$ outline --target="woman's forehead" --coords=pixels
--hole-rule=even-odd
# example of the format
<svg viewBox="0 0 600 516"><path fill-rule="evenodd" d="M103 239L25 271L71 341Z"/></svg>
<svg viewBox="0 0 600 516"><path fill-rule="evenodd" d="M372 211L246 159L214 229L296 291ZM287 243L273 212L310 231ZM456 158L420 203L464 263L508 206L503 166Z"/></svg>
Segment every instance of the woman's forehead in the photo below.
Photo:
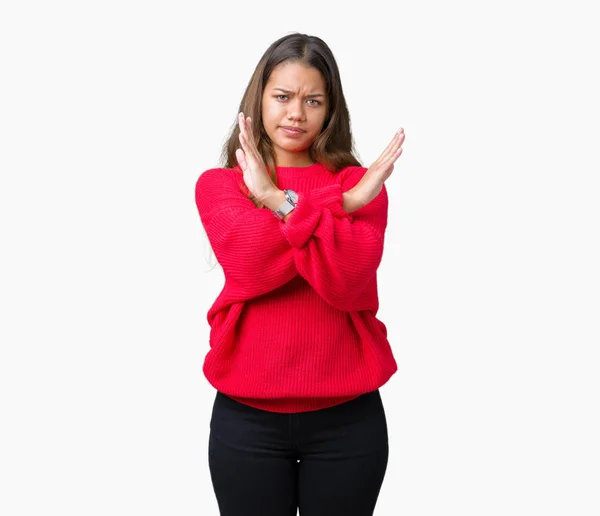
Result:
<svg viewBox="0 0 600 516"><path fill-rule="evenodd" d="M324 87L324 81L320 71L313 67L298 63L282 63L273 69L267 84L272 88L281 88L285 90L294 92L300 90L315 89L308 93L323 93L319 90Z"/></svg>

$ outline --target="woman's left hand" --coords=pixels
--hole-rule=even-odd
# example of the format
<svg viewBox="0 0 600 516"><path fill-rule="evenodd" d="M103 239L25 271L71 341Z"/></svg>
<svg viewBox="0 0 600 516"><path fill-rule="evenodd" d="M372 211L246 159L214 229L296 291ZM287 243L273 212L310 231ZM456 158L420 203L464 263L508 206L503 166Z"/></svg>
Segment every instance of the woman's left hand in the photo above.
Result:
<svg viewBox="0 0 600 516"><path fill-rule="evenodd" d="M362 207L372 201L381 191L384 183L390 176L394 168L394 164L402 153L402 145L405 139L404 129L400 128L395 134L392 140L377 160L371 165L358 183L349 192L359 199L359 203Z"/></svg>

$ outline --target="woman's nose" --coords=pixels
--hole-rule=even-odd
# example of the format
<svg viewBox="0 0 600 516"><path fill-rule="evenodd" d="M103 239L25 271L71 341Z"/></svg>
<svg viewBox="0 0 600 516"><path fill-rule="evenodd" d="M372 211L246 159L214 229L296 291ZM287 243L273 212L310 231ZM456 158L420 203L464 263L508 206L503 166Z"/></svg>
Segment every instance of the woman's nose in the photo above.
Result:
<svg viewBox="0 0 600 516"><path fill-rule="evenodd" d="M288 117L296 119L297 118L302 118L304 114L304 107L301 101L294 101L296 102L291 102L289 105Z"/></svg>

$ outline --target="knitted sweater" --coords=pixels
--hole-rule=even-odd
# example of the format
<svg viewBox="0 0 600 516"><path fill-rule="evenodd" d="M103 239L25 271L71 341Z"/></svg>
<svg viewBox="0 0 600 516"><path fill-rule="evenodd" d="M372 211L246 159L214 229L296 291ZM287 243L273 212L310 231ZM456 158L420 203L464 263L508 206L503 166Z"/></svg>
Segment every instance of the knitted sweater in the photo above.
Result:
<svg viewBox="0 0 600 516"><path fill-rule="evenodd" d="M279 189L289 188L298 193L298 203L286 222L277 219L268 208L258 209L244 192L248 192L240 169L216 168L202 172L196 184L196 202L200 218L214 253L224 272L224 287L208 311L207 320L210 326L210 348L203 363L203 373L213 387L237 401L262 410L283 413L302 412L330 407L348 401L383 386L398 369L388 341L386 325L376 317L378 309L377 270L382 258L388 206L385 184L378 196L365 206L351 213L344 212L342 193L355 186L368 169L351 165L334 174L318 163L306 167L276 167Z"/></svg>

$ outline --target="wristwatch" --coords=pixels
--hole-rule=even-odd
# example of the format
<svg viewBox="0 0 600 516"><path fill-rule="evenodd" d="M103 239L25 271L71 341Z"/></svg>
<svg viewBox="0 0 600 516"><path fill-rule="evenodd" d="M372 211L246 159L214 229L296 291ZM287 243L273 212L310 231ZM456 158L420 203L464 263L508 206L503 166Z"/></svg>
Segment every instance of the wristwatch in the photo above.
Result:
<svg viewBox="0 0 600 516"><path fill-rule="evenodd" d="M296 207L298 196L296 192L290 189L283 190L286 197L286 201L277 209L271 211L278 219L282 219Z"/></svg>

